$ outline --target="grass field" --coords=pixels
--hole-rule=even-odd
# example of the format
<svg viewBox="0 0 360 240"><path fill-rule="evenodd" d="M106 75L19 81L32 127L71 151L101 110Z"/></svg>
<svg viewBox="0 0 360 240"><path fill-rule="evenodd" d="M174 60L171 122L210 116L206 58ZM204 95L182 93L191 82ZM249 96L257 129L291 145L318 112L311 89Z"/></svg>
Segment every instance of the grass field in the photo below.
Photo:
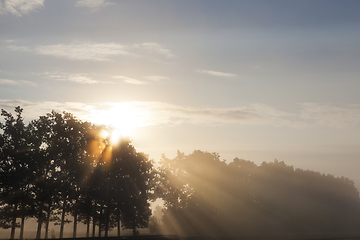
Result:
<svg viewBox="0 0 360 240"><path fill-rule="evenodd" d="M296 236L292 235L292 236L286 234L280 235L271 235L253 234L255 235L233 236L175 236L163 236L159 235L155 236L154 235L140 236L134 236L114 237L110 237L106 238L106 239L115 240L119 239L126 240L124 239L130 240L134 239L145 240L147 239L152 240L303 240L301 239L308 240L360 240L360 234L354 235L342 236L336 235L338 236L330 236L332 235L325 236L325 234L320 234L317 236L313 235L311 236L300 235ZM105 239L104 236L100 238L97 237L93 238L75 238L81 240L85 239L88 240L94 240ZM65 240L74 239L72 238L66 238Z"/></svg>

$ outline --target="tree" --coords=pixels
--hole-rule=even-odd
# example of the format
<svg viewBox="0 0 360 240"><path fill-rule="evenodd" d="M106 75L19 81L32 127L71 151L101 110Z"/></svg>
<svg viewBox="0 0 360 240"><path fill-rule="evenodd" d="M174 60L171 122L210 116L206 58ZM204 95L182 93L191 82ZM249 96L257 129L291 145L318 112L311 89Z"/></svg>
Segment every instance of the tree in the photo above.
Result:
<svg viewBox="0 0 360 240"><path fill-rule="evenodd" d="M152 215L149 220L148 229L149 227L150 234L157 235L163 234L162 233L162 218L163 216L162 209L158 204L153 211Z"/></svg>
<svg viewBox="0 0 360 240"><path fill-rule="evenodd" d="M31 199L30 190L33 179L31 163L34 147L30 140L29 127L25 125L22 115L23 108L17 107L15 109L16 116L15 117L10 113L2 109L1 114L4 118L5 122L0 125L0 129L2 130L1 141L1 155L0 174L1 184L2 210L4 214L3 225L7 226L7 222L11 220L11 233L10 238L14 240L15 228L20 225L15 221L19 217L22 219L21 224L21 228L20 239L23 235L24 219L29 216L30 216L29 207Z"/></svg>
<svg viewBox="0 0 360 240"><path fill-rule="evenodd" d="M147 226L150 214L149 201L152 196L153 181L153 166L147 155L137 152L128 140L123 140L117 145L112 145L109 140L101 136L105 126L97 126L87 122L82 122L69 113L65 112L61 114L53 111L25 125L21 114L23 110L19 107L15 109L16 117L3 110L2 115L5 119L5 123L0 125L1 129L0 140L0 174L1 206L2 216L0 220L1 227L6 228L12 227L11 238L14 238L15 227L18 227L17 218L21 217L21 239L23 235L24 218L31 216L37 218L38 222L36 238L41 238L41 228L45 223L45 238L48 238L48 227L50 221L55 221L60 224L60 238L62 238L64 225L67 221L66 215L71 214L74 218L73 236L76 237L77 222L81 221L87 224L87 236L89 236L89 225L92 218L93 224L93 235L96 224L99 228L99 237L104 229L107 237L109 231L117 226L120 236L120 220L124 228L132 228L135 233L137 228Z"/></svg>
<svg viewBox="0 0 360 240"><path fill-rule="evenodd" d="M218 226L217 221L224 220L221 209L224 205L224 200L228 196L224 191L227 187L228 179L228 175L226 174L227 166L225 162L220 160L218 154L205 152L197 150L187 156L179 151L174 159L169 159L164 156L161 163L160 172L161 180L158 188L161 198L165 201L164 222L167 228L179 234L211 234L218 230Z"/></svg>
<svg viewBox="0 0 360 240"><path fill-rule="evenodd" d="M291 234L304 233L310 234L335 231L341 233L358 229L360 216L360 203L359 194L352 181L344 177L338 178L331 175L326 175L311 171L300 170L279 161L265 162L259 166L251 162L236 158L228 164L220 160L218 155L196 150L192 154L186 155L179 152L173 160L163 157L160 168L161 179L157 190L165 203L163 222L168 233L173 233L191 235L224 235L255 234L259 232L266 234L293 233Z"/></svg>
<svg viewBox="0 0 360 240"><path fill-rule="evenodd" d="M61 114L53 111L45 116L41 116L39 119L32 122L34 128L37 132L38 141L41 142L40 147L40 153L36 160L38 166L36 171L37 179L33 187L36 200L36 204L38 224L37 238L40 238L41 226L46 219L46 234L47 236L49 222L53 211L57 212L61 210L60 229L60 238L63 237L64 224L69 221L65 219L67 213L71 211L74 217L74 235L76 235L77 213L77 199L79 198L80 186L84 180L85 175L90 165L86 161L86 151L88 136L88 131L90 131L91 124L77 120L73 115L65 112Z"/></svg>
<svg viewBox="0 0 360 240"><path fill-rule="evenodd" d="M108 230L113 226L109 226L110 220L110 211L116 214L113 218L117 223L118 231L118 235L120 230L120 215L121 213L122 225L126 228L132 228L135 235L137 228L147 227L147 226L151 212L149 202L151 198L153 171L153 164L151 160L149 160L147 155L137 152L135 148L131 145L129 140L124 139L117 144L111 147L111 156L107 162L105 157L102 166L104 173L106 180L107 178L106 186L107 192L102 196L105 196L106 218L106 225L105 229Z"/></svg>

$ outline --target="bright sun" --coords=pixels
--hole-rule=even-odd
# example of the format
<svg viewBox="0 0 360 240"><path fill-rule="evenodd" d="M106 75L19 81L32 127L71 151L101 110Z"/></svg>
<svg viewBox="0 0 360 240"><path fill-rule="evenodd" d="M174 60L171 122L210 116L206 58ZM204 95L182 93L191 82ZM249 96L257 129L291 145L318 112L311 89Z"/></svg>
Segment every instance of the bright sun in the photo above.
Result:
<svg viewBox="0 0 360 240"><path fill-rule="evenodd" d="M90 122L91 121L98 124L104 124L110 126L114 128L114 130L111 134L110 138L112 142L118 141L121 137L126 136L130 136L136 128L147 126L149 125L148 121L149 113L145 110L138 107L135 103L129 102L122 102L124 103L111 104L112 108L105 110L98 110L92 114Z"/></svg>

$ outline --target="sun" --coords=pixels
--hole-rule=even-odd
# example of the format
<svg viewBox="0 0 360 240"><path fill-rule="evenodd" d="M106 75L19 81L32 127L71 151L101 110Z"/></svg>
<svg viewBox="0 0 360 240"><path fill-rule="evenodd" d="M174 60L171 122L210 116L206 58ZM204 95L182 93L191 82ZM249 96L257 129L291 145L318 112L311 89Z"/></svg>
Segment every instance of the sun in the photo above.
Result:
<svg viewBox="0 0 360 240"><path fill-rule="evenodd" d="M149 125L149 112L144 109L139 107L133 102L123 102L121 103L111 103L109 109L103 110L96 110L91 114L90 121L97 124L103 124L113 128L110 138L111 141L114 142L118 141L121 137L128 137L132 135L135 129Z"/></svg>

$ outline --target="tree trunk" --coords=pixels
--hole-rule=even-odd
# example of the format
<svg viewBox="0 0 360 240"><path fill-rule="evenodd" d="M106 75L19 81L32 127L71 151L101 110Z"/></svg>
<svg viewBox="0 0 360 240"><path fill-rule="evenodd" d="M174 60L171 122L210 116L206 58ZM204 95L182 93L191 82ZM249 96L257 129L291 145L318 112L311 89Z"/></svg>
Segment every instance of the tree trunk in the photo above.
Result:
<svg viewBox="0 0 360 240"><path fill-rule="evenodd" d="M41 237L41 231L42 219L39 219L38 221L38 225L37 230L36 239L40 239Z"/></svg>
<svg viewBox="0 0 360 240"><path fill-rule="evenodd" d="M76 204L78 203L75 202L74 217L73 233L73 238L76 238L77 224L77 208Z"/></svg>
<svg viewBox="0 0 360 240"><path fill-rule="evenodd" d="M23 215L21 218L21 224L20 231L20 235L19 239L23 239L24 231L25 216Z"/></svg>
<svg viewBox="0 0 360 240"><path fill-rule="evenodd" d="M92 229L92 236L94 239L95 235L95 232L96 228L95 230L96 226L96 217L95 212L93 216L93 219L92 224L93 222Z"/></svg>
<svg viewBox="0 0 360 240"><path fill-rule="evenodd" d="M16 218L14 215L12 219L11 230L10 239L14 239L15 238L15 234L16 222Z"/></svg>
<svg viewBox="0 0 360 240"><path fill-rule="evenodd" d="M87 230L86 237L88 238L89 237L90 225L90 217L91 216L87 215Z"/></svg>
<svg viewBox="0 0 360 240"><path fill-rule="evenodd" d="M101 237L101 228L102 220L101 222L102 214L102 206L100 207L99 222L99 231L98 236Z"/></svg>
<svg viewBox="0 0 360 240"><path fill-rule="evenodd" d="M15 237L16 221L17 208L17 204L14 204L14 210L12 220L11 226L11 230L10 239L14 239Z"/></svg>
<svg viewBox="0 0 360 240"><path fill-rule="evenodd" d="M105 235L106 239L108 237L109 221L109 214L110 216L109 211L109 206L107 206L107 208L105 210Z"/></svg>
<svg viewBox="0 0 360 240"><path fill-rule="evenodd" d="M120 237L120 212L118 209L117 214L117 229L118 237Z"/></svg>
<svg viewBox="0 0 360 240"><path fill-rule="evenodd" d="M49 228L50 216L51 208L51 204L49 204L49 206L47 210L46 226L45 227L45 239L48 239L48 232Z"/></svg>
<svg viewBox="0 0 360 240"><path fill-rule="evenodd" d="M60 233L59 238L63 238L64 225L65 219L66 206L66 202L64 200L63 206L61 220L60 229Z"/></svg>
<svg viewBox="0 0 360 240"><path fill-rule="evenodd" d="M37 230L36 239L40 239L41 237L41 230L43 218L42 213L42 209L40 209L38 220L38 225Z"/></svg>

